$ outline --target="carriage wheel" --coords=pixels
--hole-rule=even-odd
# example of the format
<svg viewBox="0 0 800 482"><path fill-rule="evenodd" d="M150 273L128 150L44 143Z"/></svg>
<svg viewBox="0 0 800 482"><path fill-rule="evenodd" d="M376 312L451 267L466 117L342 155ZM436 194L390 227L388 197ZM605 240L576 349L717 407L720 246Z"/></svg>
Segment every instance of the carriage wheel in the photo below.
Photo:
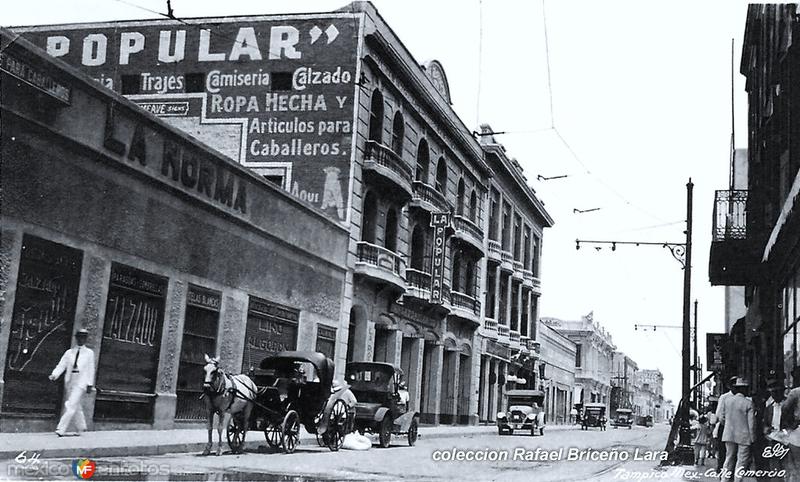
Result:
<svg viewBox="0 0 800 482"><path fill-rule="evenodd" d="M391 438L392 427L393 423L388 413L384 417L381 423L379 437L379 441L380 447L384 448L388 448L390 446Z"/></svg>
<svg viewBox="0 0 800 482"><path fill-rule="evenodd" d="M285 452L290 454L294 452L298 443L300 435L300 430L299 417L296 411L290 409L283 420L282 429L282 438L281 442Z"/></svg>
<svg viewBox="0 0 800 482"><path fill-rule="evenodd" d="M338 451L343 445L348 421L348 417L346 405L343 400L337 400L332 408L329 417L327 430L323 436L324 443L332 451Z"/></svg>
<svg viewBox="0 0 800 482"><path fill-rule="evenodd" d="M239 417L233 416L230 424L227 428L226 435L229 447L233 453L241 453L243 448L247 431Z"/></svg>
<svg viewBox="0 0 800 482"><path fill-rule="evenodd" d="M266 440L268 444L272 448L276 448L281 445L282 429L280 425L267 424L266 428L264 430Z"/></svg>
<svg viewBox="0 0 800 482"><path fill-rule="evenodd" d="M319 446L322 447L326 446L325 440L324 439L324 435L321 436L321 435L317 433L316 436L316 440Z"/></svg>
<svg viewBox="0 0 800 482"><path fill-rule="evenodd" d="M414 446L417 440L418 436L418 422L416 418L414 418L411 423L408 433L408 442L409 446Z"/></svg>

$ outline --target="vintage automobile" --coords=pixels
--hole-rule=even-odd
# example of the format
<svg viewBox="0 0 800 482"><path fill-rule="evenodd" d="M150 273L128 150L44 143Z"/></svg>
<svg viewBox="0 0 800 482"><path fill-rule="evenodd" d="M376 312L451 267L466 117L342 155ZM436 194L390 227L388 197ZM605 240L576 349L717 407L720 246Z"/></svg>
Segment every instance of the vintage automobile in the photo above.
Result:
<svg viewBox="0 0 800 482"><path fill-rule="evenodd" d="M582 419L582 430L588 430L589 427L599 427L601 431L606 429L607 420L605 416L606 408L605 404L599 403L587 403L584 408L584 411Z"/></svg>
<svg viewBox="0 0 800 482"><path fill-rule="evenodd" d="M380 447L384 448L389 447L392 435L406 435L409 446L414 446L418 437L419 413L408 409L408 393L403 382L403 372L401 368L393 364L377 362L351 362L346 365L345 378L357 400L354 424L354 428L361 433L371 433L378 434Z"/></svg>
<svg viewBox="0 0 800 482"><path fill-rule="evenodd" d="M341 448L350 422L345 402L342 398L347 390L331 393L335 364L321 352L284 351L264 359L257 370L250 374L258 389L248 428L243 426L242 420L234 418L227 430L227 440L234 454L242 449L247 429L263 431L270 448L282 447L285 453L294 453L299 440L301 424L309 433L316 434L323 444L333 451Z"/></svg>
<svg viewBox="0 0 800 482"><path fill-rule="evenodd" d="M515 430L519 430L527 432L532 436L538 435L544 435L544 413L543 408L545 395L543 391L537 390L509 390L506 392L508 412L501 412L497 414L497 425L499 435L513 434Z"/></svg>
<svg viewBox="0 0 800 482"><path fill-rule="evenodd" d="M633 415L632 410L628 409L620 409L622 408L616 410L616 417L610 422L614 428L627 426L630 430L632 428L634 419Z"/></svg>

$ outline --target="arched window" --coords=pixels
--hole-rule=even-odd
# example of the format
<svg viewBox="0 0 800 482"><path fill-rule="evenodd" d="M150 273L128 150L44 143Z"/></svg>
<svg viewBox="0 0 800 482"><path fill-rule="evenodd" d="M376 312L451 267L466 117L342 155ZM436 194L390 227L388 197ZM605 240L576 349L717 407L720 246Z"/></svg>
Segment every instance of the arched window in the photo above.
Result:
<svg viewBox="0 0 800 482"><path fill-rule="evenodd" d="M442 157L440 157L437 164L436 179L436 190L443 194L446 194L447 180L447 167L445 159Z"/></svg>
<svg viewBox="0 0 800 482"><path fill-rule="evenodd" d="M477 222L478 209L477 208L477 195L474 189L471 193L469 204L469 217L473 222Z"/></svg>
<svg viewBox="0 0 800 482"><path fill-rule="evenodd" d="M402 112L398 111L394 114L392 137L392 151L398 156L402 158L403 154L403 149L405 124Z"/></svg>
<svg viewBox="0 0 800 482"><path fill-rule="evenodd" d="M378 205L377 198L373 191L369 191L364 199L362 229L362 240L372 244L375 244L378 215Z"/></svg>
<svg viewBox="0 0 800 482"><path fill-rule="evenodd" d="M371 101L370 116L368 139L378 143L382 143L384 109L383 96L377 88L373 93Z"/></svg>
<svg viewBox="0 0 800 482"><path fill-rule="evenodd" d="M397 252L397 237L398 225L397 212L395 208L390 208L387 213L386 218L386 222L384 234L384 247L393 252Z"/></svg>
<svg viewBox="0 0 800 482"><path fill-rule="evenodd" d="M411 268L421 271L426 272L430 271L430 267L426 265L425 260L426 256L425 249L425 228L423 224L417 224L412 231L410 252L411 260L410 259Z"/></svg>
<svg viewBox="0 0 800 482"><path fill-rule="evenodd" d="M457 206L456 215L464 215L465 191L465 186L463 179L459 179L457 190Z"/></svg>
<svg viewBox="0 0 800 482"><path fill-rule="evenodd" d="M430 159L429 158L429 148L426 140L423 139L419 142L417 154L417 163L416 167L415 180L420 181L427 184L428 183Z"/></svg>

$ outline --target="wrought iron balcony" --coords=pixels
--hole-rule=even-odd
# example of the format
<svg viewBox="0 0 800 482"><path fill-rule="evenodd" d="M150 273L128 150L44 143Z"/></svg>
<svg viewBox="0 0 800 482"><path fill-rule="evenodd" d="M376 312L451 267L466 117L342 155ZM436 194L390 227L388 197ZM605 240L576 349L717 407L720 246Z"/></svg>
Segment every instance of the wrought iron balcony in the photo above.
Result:
<svg viewBox="0 0 800 482"><path fill-rule="evenodd" d="M482 254L484 252L483 237L483 230L471 220L461 215L456 215L453 219L453 224L455 231L455 236L460 239L468 243Z"/></svg>
<svg viewBox="0 0 800 482"><path fill-rule="evenodd" d="M709 278L712 285L744 286L755 277L760 265L754 239L747 233L747 216L748 190L717 190L715 196L715 200L713 212L712 239L709 262Z"/></svg>
<svg viewBox="0 0 800 482"><path fill-rule="evenodd" d="M448 203L444 195L431 186L420 181L413 181L412 186L412 196L410 205L413 207L418 207L434 213L452 211L451 207Z"/></svg>
<svg viewBox="0 0 800 482"><path fill-rule="evenodd" d="M411 268L406 268L405 272L406 284L406 291L405 295L421 300L425 302L430 302L430 292L432 284L432 275L427 272ZM435 304L432 306L441 307L446 313L450 311L449 305L451 296L449 285L443 283L443 295L442 293L443 302L441 305Z"/></svg>
<svg viewBox="0 0 800 482"><path fill-rule="evenodd" d="M489 239L487 246L488 248L487 253L489 259L498 262L502 262L502 246L500 242L495 240Z"/></svg>
<svg viewBox="0 0 800 482"><path fill-rule="evenodd" d="M406 283L409 288L417 288L415 289L430 291L431 285L431 274L426 272L411 268L407 268L405 272L406 274Z"/></svg>
<svg viewBox="0 0 800 482"><path fill-rule="evenodd" d="M394 191L406 199L410 199L412 195L412 184L413 174L410 166L388 147L371 140L366 142L363 167L365 179Z"/></svg>
<svg viewBox="0 0 800 482"><path fill-rule="evenodd" d="M496 332L498 328L498 324L496 320L489 318L485 318L484 321L484 328L487 330Z"/></svg>
<svg viewBox="0 0 800 482"><path fill-rule="evenodd" d="M366 277L374 281L386 283L395 287L401 290L405 290L405 263L399 255L383 247L375 245L363 241L358 243L357 248L357 259L355 269L355 273Z"/></svg>
<svg viewBox="0 0 800 482"><path fill-rule="evenodd" d="M511 342L514 343L519 343L520 341L520 335L519 331L515 330L510 330L509 333L509 337Z"/></svg>
<svg viewBox="0 0 800 482"><path fill-rule="evenodd" d="M512 260L513 273L512 273L515 278L519 280L524 280L524 266L522 262L518 260Z"/></svg>
<svg viewBox="0 0 800 482"><path fill-rule="evenodd" d="M452 291L450 295L451 299L452 310L451 315L464 319L477 325L480 325L481 302L475 298L464 293L456 291Z"/></svg>

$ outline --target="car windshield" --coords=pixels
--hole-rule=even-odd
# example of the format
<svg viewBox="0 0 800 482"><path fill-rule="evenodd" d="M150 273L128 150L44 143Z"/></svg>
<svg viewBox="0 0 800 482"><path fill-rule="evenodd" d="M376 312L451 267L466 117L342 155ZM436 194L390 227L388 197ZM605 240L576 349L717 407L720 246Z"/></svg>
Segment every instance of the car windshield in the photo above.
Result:
<svg viewBox="0 0 800 482"><path fill-rule="evenodd" d="M361 369L349 372L347 376L347 381L354 390L391 390L392 374L386 370L368 369Z"/></svg>
<svg viewBox="0 0 800 482"><path fill-rule="evenodd" d="M508 402L508 406L523 406L538 407L538 405L534 399L529 397L509 397Z"/></svg>

